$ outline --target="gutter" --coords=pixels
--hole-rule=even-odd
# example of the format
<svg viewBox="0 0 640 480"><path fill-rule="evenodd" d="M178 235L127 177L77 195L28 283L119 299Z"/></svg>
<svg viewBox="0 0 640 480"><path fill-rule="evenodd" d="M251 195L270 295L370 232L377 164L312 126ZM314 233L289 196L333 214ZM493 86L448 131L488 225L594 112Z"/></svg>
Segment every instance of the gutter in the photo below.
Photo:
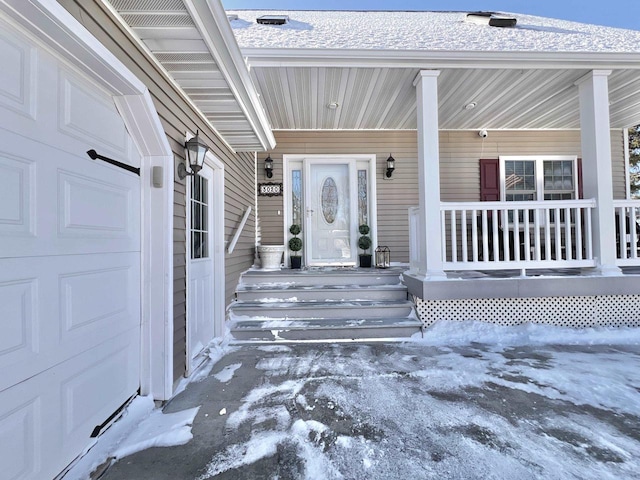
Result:
<svg viewBox="0 0 640 480"><path fill-rule="evenodd" d="M426 69L453 68L509 69L619 69L640 70L640 53L609 52L541 52L519 51L456 51L341 49L319 49L315 48L291 49L269 48L243 48L242 53L252 67L318 67L403 68Z"/></svg>
<svg viewBox="0 0 640 480"><path fill-rule="evenodd" d="M275 146L276 142L268 120L244 59L236 40L224 9L218 0L211 1L205 0L184 0L184 4L209 51L227 81L234 96L260 142L264 150L272 150Z"/></svg>

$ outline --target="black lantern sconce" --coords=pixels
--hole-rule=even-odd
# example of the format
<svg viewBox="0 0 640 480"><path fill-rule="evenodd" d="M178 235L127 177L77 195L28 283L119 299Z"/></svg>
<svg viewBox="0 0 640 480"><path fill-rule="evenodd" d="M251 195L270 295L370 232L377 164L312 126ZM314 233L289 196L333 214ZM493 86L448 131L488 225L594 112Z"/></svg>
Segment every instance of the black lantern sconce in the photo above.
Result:
<svg viewBox="0 0 640 480"><path fill-rule="evenodd" d="M390 155L386 162L387 162L386 173L386 178L391 178L392 174L395 169L395 159Z"/></svg>
<svg viewBox="0 0 640 480"><path fill-rule="evenodd" d="M381 268L385 269L390 267L390 249L385 246L381 246L375 249L375 262L376 268Z"/></svg>
<svg viewBox="0 0 640 480"><path fill-rule="evenodd" d="M267 157L264 162L264 167L265 173L267 178L272 178L273 176L273 161L270 156L267 156Z"/></svg>
<svg viewBox="0 0 640 480"><path fill-rule="evenodd" d="M207 145L199 140L199 132L197 132L195 136L185 142L185 147L187 154L187 159L190 171L187 168L183 162L179 164L177 169L179 178L183 180L188 176L196 176L202 168L205 156L209 148Z"/></svg>

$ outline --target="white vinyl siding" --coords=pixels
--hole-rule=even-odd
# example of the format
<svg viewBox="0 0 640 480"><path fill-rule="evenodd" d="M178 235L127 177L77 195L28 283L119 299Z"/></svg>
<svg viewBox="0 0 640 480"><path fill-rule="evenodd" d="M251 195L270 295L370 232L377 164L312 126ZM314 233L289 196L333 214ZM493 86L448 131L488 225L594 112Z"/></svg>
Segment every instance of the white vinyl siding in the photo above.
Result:
<svg viewBox="0 0 640 480"><path fill-rule="evenodd" d="M270 154L274 162L274 177L269 181L282 182L282 154L375 154L377 159L376 181L377 185L378 244L390 246L392 262L408 262L408 207L418 205L417 176L417 138L416 131L275 131L277 146ZM440 146L441 201L480 201L479 159L521 155L557 155L581 157L581 143L579 130L563 131L556 130L542 131L490 131L487 139L481 139L475 131L441 131L439 136ZM283 197L258 197L263 244L283 244ZM614 198L623 199L625 195L625 187L622 131L612 130L612 145ZM396 160L396 169L391 180L383 180L387 157L391 153ZM262 172L258 172L258 182L268 181ZM267 154L259 154L259 162L263 161Z"/></svg>

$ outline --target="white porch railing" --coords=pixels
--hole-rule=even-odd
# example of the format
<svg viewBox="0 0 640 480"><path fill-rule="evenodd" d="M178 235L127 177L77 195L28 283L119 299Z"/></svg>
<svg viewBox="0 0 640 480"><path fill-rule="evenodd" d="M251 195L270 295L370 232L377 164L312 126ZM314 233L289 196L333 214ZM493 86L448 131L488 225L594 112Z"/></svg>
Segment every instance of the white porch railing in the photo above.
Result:
<svg viewBox="0 0 640 480"><path fill-rule="evenodd" d="M592 235L592 212L596 205L594 198L585 200L502 202L442 202L440 206L442 239L442 258L444 270L483 270L516 269L523 270L541 268L574 268L595 266ZM419 209L413 207L410 211L410 243L418 242ZM423 246L417 243L410 246L410 265L420 265L420 256L413 257L418 252L424 252Z"/></svg>
<svg viewBox="0 0 640 480"><path fill-rule="evenodd" d="M614 204L616 223L616 239L617 259L616 264L619 266L625 266L640 265L640 228L639 224L640 216L640 200L614 200Z"/></svg>
<svg viewBox="0 0 640 480"><path fill-rule="evenodd" d="M592 212L596 204L594 199L585 200L500 202L440 203L443 238L442 252L445 268L454 270L515 268L519 269L584 267L595 266L592 238Z"/></svg>

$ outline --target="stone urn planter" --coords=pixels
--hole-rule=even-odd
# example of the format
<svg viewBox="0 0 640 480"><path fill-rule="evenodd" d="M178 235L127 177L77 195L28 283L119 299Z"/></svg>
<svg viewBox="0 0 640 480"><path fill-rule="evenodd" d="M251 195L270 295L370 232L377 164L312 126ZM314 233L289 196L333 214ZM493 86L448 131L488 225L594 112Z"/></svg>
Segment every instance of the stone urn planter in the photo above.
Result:
<svg viewBox="0 0 640 480"><path fill-rule="evenodd" d="M285 250L285 245L262 245L258 247L258 252L261 260L262 270L280 270L282 257Z"/></svg>

